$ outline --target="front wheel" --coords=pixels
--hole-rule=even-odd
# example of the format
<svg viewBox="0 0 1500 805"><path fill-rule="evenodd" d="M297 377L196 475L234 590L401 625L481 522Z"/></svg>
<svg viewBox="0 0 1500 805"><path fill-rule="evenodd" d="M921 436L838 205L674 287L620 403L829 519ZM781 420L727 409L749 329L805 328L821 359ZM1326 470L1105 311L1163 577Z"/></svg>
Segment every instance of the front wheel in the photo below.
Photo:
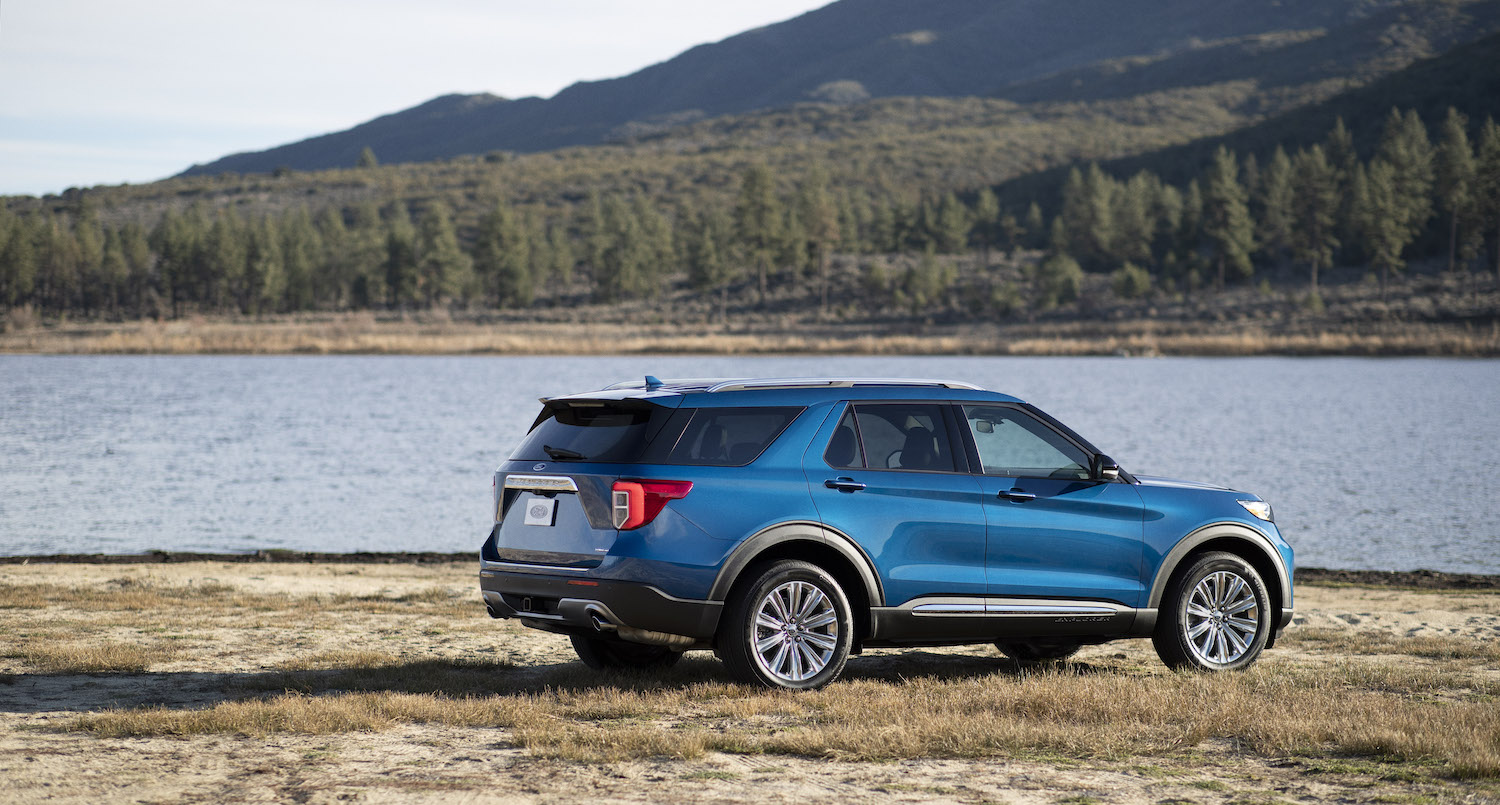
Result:
<svg viewBox="0 0 1500 805"><path fill-rule="evenodd" d="M742 681L758 683L768 687L801 690L819 689L841 674L851 649L853 626L848 600L837 581L820 567L803 561L782 560L752 569L749 584L738 590L731 602L720 630L718 650L731 674Z"/></svg>
<svg viewBox="0 0 1500 805"><path fill-rule="evenodd" d="M681 658L681 654L664 647L577 636L571 636L572 644L581 661L588 667L597 671L612 671L665 668L674 664Z"/></svg>
<svg viewBox="0 0 1500 805"><path fill-rule="evenodd" d="M1238 556L1224 552L1211 552L1199 557L1169 583L1153 636L1153 643L1161 660L1170 668L1209 671L1245 669L1259 657L1270 635L1272 618L1266 586L1255 568Z"/></svg>

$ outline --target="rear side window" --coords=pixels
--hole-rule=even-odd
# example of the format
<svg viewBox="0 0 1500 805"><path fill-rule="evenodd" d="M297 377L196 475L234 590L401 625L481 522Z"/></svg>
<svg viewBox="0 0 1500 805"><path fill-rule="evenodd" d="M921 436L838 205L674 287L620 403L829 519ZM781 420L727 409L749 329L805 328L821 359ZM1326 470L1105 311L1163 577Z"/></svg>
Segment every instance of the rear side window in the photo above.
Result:
<svg viewBox="0 0 1500 805"><path fill-rule="evenodd" d="M743 466L755 460L795 418L802 409L794 407L769 408L756 407L752 408L698 408L664 463L677 464L723 466Z"/></svg>
<svg viewBox="0 0 1500 805"><path fill-rule="evenodd" d="M643 402L602 402L585 401L548 404L531 431L511 455L512 460L553 462L581 461L607 463L631 463L639 461L671 417L673 410Z"/></svg>
<svg viewBox="0 0 1500 805"><path fill-rule="evenodd" d="M891 469L953 472L955 467L950 438L943 414L943 404L863 404L853 406L866 467L873 469Z"/></svg>

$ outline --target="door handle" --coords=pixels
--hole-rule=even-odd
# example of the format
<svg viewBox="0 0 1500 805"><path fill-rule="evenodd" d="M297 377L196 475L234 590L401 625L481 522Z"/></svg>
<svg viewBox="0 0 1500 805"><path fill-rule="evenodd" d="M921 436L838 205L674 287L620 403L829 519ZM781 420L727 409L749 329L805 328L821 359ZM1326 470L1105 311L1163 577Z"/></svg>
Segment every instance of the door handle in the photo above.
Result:
<svg viewBox="0 0 1500 805"><path fill-rule="evenodd" d="M1013 489L1008 491L1003 490L998 492L998 497L1015 502L1026 502L1036 499L1035 493L1028 493L1018 489Z"/></svg>
<svg viewBox="0 0 1500 805"><path fill-rule="evenodd" d="M862 490L866 488L866 484L861 482L856 481L848 477L839 477L835 479L826 480L824 484L826 488L833 489L843 492L853 492Z"/></svg>

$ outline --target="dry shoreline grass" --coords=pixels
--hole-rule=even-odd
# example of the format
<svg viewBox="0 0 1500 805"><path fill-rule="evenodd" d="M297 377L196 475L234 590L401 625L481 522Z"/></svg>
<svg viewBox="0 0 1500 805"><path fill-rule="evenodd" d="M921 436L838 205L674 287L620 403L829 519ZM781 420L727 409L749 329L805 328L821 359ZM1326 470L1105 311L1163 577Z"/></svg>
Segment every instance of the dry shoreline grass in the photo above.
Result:
<svg viewBox="0 0 1500 805"><path fill-rule="evenodd" d="M348 798L443 801L487 796L517 799L829 800L1247 802L1334 798L1356 802L1458 802L1500 797L1500 593L1303 585L1297 625L1250 673L1207 676L1169 673L1139 640L1086 649L1075 662L1048 669L1018 669L988 647L870 652L852 661L848 680L811 695L770 692L733 684L708 654L695 654L661 676L599 677L576 664L564 639L486 618L475 596L472 565L196 564L0 565L0 764L0 785L22 800ZM89 771L41 788L38 771L70 768L86 757Z"/></svg>
<svg viewBox="0 0 1500 805"><path fill-rule="evenodd" d="M456 321L445 316L404 318L352 313L279 317L260 320L195 318L166 322L87 323L32 327L0 334L0 353L85 354L465 354L488 355L717 354L912 354L1055 356L1124 354L1218 356L1279 355L1399 355L1483 357L1500 355L1500 329L1433 323L1373 322L1324 327L1278 328L1252 322L1225 323L1205 322L1167 324L1144 320L1026 324L900 325L899 330L871 325L810 324L789 319L773 319L729 327L706 323L497 321Z"/></svg>

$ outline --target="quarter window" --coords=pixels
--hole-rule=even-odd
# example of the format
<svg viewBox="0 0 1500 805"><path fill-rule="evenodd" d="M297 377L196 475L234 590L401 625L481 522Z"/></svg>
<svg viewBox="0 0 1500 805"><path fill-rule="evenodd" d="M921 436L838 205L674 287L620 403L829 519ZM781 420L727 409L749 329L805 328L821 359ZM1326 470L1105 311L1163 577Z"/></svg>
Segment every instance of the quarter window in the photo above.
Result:
<svg viewBox="0 0 1500 805"><path fill-rule="evenodd" d="M803 409L797 408L703 408L697 409L665 463L720 466L743 466L755 460Z"/></svg>
<svg viewBox="0 0 1500 805"><path fill-rule="evenodd" d="M1055 431L1020 410L1005 407L967 406L963 410L977 448L984 473L989 475L1088 480L1088 459L1085 453Z"/></svg>

